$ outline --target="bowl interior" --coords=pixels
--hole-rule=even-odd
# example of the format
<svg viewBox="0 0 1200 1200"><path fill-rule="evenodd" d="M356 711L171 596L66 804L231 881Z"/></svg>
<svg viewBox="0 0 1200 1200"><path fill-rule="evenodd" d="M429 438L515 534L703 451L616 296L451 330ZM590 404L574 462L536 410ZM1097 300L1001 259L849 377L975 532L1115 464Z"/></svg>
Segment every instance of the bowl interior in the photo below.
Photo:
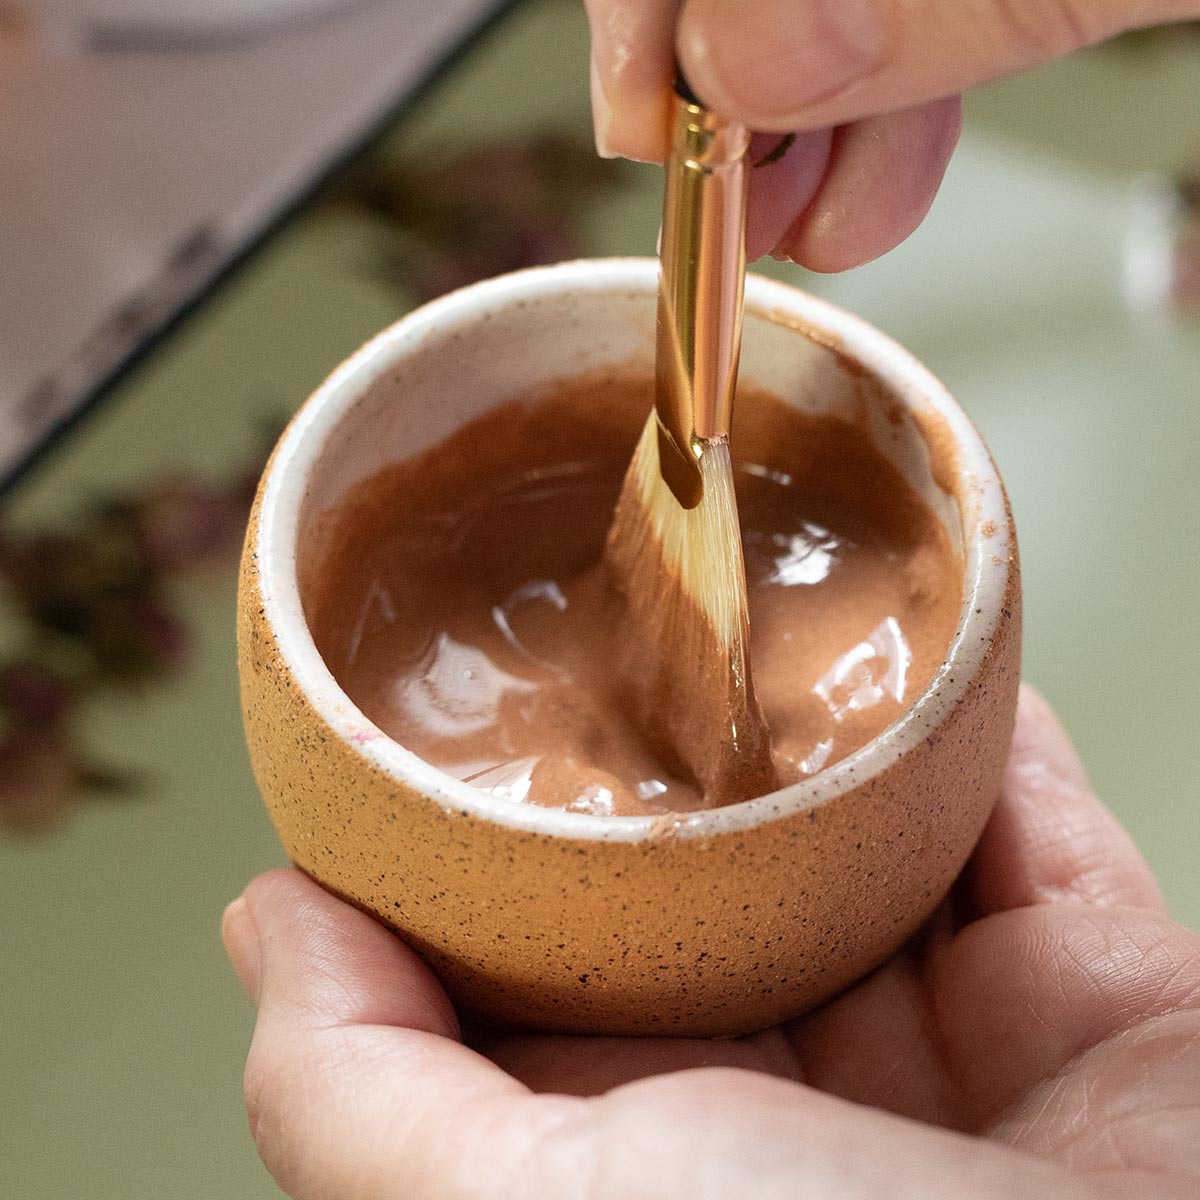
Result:
<svg viewBox="0 0 1200 1200"><path fill-rule="evenodd" d="M281 443L266 479L258 547L265 602L281 648L313 703L336 731L389 773L408 780L445 807L469 808L487 819L575 837L628 841L656 835L653 818L598 818L516 804L488 796L422 762L376 730L350 702L320 661L303 616L305 582L324 557L325 518L350 489L385 466L422 453L489 409L563 379L602 369L648 374L653 371L657 265L651 260L609 260L532 270L477 285L429 304L383 333L335 372L302 410ZM805 412L842 418L863 427L939 518L963 561L965 604L944 666L906 714L865 747L809 779L769 796L677 820L676 833L692 837L747 826L825 801L901 756L948 713L973 675L997 622L1007 581L1009 524L1002 486L978 433L941 385L904 350L859 319L783 284L749 278L741 378Z"/></svg>
<svg viewBox="0 0 1200 1200"><path fill-rule="evenodd" d="M297 562L303 600L306 580L323 558L324 518L355 484L440 442L481 414L548 384L599 369L617 369L639 377L653 374L656 297L652 289L611 291L585 288L574 291L546 291L462 315L456 323L431 323L390 348L392 361L379 369L331 427L312 466L298 521ZM844 349L835 348L836 338L776 309L753 303L747 305L740 379L744 386L765 389L801 412L841 418L863 427L939 518L958 553L969 538L967 503L953 460L952 439L929 437L935 414Z"/></svg>

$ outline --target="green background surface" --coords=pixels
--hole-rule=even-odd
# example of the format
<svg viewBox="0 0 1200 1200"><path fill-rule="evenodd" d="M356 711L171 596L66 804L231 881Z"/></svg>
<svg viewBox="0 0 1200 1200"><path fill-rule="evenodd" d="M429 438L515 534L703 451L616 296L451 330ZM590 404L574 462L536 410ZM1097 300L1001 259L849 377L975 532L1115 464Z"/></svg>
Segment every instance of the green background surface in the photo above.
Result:
<svg viewBox="0 0 1200 1200"><path fill-rule="evenodd" d="M911 242L879 263L841 278L814 278L772 263L769 270L857 310L909 346L948 383L985 432L1009 484L1021 537L1027 587L1027 674L1055 701L1083 751L1096 784L1148 854L1180 919L1200 924L1199 809L1200 646L1192 616L1200 590L1197 550L1200 338L1194 328L1133 318L1122 298L1122 257L1135 175L1200 157L1200 46L1138 52L1099 51L972 96L962 148L927 225ZM86 804L47 835L0 838L0 1196L17 1200L192 1200L279 1195L253 1155L239 1085L252 1016L227 967L216 932L220 911L253 874L283 859L258 799L242 745L234 668L232 567L186 585L179 598L196 634L195 662L178 682L100 705L88 714L88 739L109 758L153 771L158 783L146 800ZM125 489L180 465L215 475L244 460L261 420L290 412L342 356L403 312L402 298L365 268L379 230L365 217L308 214L293 221L129 380L9 502L17 522L59 520L95 494ZM396 132L397 144L451 147L545 127L588 133L585 25L574 2L536 0L502 22ZM632 168L627 189L584 214L594 254L653 253L657 225L658 171ZM15 635L11 620L0 624L0 648Z"/></svg>

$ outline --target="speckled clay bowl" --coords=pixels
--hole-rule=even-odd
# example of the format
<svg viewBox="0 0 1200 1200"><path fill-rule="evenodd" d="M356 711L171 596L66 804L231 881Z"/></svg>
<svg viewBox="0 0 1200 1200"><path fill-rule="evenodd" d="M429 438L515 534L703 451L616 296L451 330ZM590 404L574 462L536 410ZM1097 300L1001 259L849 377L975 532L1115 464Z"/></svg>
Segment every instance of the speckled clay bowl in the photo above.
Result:
<svg viewBox="0 0 1200 1200"><path fill-rule="evenodd" d="M1019 585L1015 538L1002 484L980 436L941 385L903 349L858 319L786 285L749 278L742 379L771 390L798 408L860 420L935 510L964 554L966 600L944 667L906 715L861 750L805 782L753 801L677 819L603 818L521 805L487 795L427 764L381 733L356 709L326 668L305 625L303 580L311 569L316 522L358 480L441 441L475 416L537 385L606 365L652 366L657 264L643 259L571 263L492 280L434 301L384 332L334 372L291 423L266 471L248 533L240 586L239 654L246 732L257 778L281 840L295 863L324 885L392 927L427 959L465 1012L502 1025L590 1033L724 1035L754 1030L798 1014L847 986L886 958L925 920L962 868L996 799L1012 727L1019 670Z"/></svg>

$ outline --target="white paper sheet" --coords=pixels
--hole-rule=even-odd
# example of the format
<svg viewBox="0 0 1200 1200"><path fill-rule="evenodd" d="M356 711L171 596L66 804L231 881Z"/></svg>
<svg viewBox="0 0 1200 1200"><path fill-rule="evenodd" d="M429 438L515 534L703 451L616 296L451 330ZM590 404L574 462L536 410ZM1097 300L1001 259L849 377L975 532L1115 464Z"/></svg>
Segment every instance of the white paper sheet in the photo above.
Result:
<svg viewBox="0 0 1200 1200"><path fill-rule="evenodd" d="M341 13L268 36L174 49L119 49L113 43L82 53L36 39L0 38L0 479L9 475L38 443L207 282L502 4L494 0L358 0Z"/></svg>

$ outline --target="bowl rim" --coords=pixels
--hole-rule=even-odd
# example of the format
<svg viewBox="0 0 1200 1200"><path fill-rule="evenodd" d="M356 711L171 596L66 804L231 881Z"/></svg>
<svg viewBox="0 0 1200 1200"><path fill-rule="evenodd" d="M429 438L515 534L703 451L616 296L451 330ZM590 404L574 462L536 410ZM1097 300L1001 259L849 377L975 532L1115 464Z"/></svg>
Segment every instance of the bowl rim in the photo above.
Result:
<svg viewBox="0 0 1200 1200"><path fill-rule="evenodd" d="M281 656L318 717L369 764L448 811L546 837L591 841L638 842L664 838L701 838L742 831L824 805L888 770L932 734L954 709L979 670L999 624L1015 556L1014 533L1002 480L978 431L947 390L912 354L861 318L788 284L749 274L746 281L746 315L787 327L830 347L887 384L911 413L935 415L954 437L957 494L972 499L964 512L964 599L959 621L944 662L919 697L889 726L861 748L809 778L753 800L692 813L629 817L594 816L512 802L483 792L428 763L383 733L351 702L321 658L304 617L296 569L296 542L309 473L333 430L377 380L425 338L527 298L587 292L656 292L658 262L647 258L579 260L523 270L472 284L423 305L378 334L332 372L300 409L280 439L260 485L257 535L246 553L255 555L262 610Z"/></svg>

